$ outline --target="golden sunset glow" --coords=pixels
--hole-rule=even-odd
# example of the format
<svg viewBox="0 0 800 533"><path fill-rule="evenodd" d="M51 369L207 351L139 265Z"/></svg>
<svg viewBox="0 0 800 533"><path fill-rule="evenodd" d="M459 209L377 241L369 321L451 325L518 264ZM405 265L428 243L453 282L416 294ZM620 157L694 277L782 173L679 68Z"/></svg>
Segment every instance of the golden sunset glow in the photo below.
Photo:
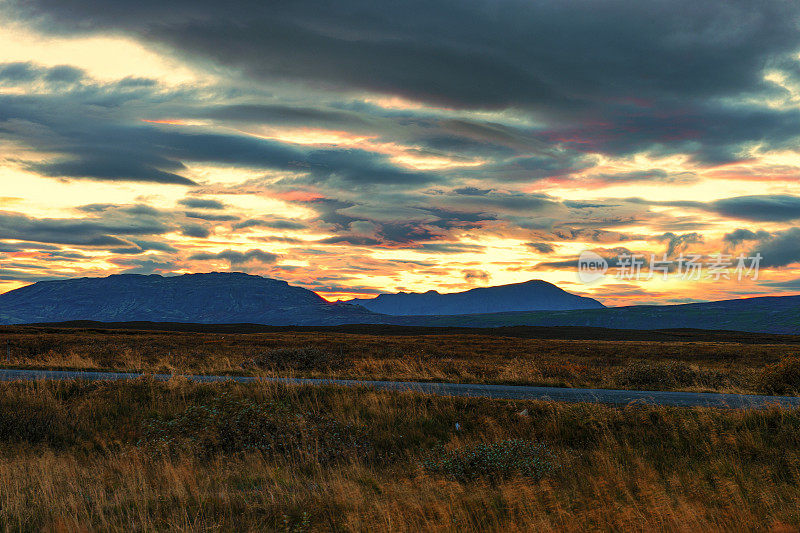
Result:
<svg viewBox="0 0 800 533"><path fill-rule="evenodd" d="M800 183L798 47L791 39L753 42L745 59L708 32L680 52L682 36L641 35L638 44L606 51L603 39L570 56L566 42L552 49L533 30L509 37L510 48L491 40L463 47L466 59L450 56L451 44L432 44L425 57L411 56L418 35L394 36L409 46L387 54L367 19L350 34L331 30L325 17L306 25L328 44L309 54L299 43L280 53L268 35L235 32L223 39L196 31L186 14L176 11L164 20L142 8L125 23L91 10L39 11L36 3L0 10L0 292L39 280L129 272L169 274L218 270L244 271L287 280L334 299L397 291L454 291L541 278L608 304L671 303L789 293L800 287ZM616 279L612 273L589 285L577 279L576 257L586 249L610 258L622 254L763 254L758 280ZM688 68L666 75L654 67L646 84L616 66L639 60L627 54L638 46L649 47L653 60L681 66L687 52L704 68L702 78ZM268 251L263 255L232 263L228 252ZM347 47L357 40L365 49L363 57ZM592 60L577 57L598 47ZM250 28L246 19L231 27Z"/></svg>

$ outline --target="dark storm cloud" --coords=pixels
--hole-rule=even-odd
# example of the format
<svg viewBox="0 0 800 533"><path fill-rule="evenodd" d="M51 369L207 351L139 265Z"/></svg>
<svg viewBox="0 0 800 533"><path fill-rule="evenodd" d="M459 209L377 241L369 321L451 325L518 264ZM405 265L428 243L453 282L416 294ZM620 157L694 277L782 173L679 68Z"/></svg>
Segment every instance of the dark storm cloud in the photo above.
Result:
<svg viewBox="0 0 800 533"><path fill-rule="evenodd" d="M189 111L190 116L224 122L266 124L273 126L283 126L326 129L370 136L385 142L410 145L409 152L423 156L427 155L449 157L456 161L470 162L471 158L503 159L517 156L521 153L540 153L547 156L552 150L539 131L528 127L516 127L473 118L453 119L440 116L435 110L415 109L386 109L378 106L355 101L333 102L324 105L312 100L308 103L293 106L256 104L221 106L209 109L205 107Z"/></svg>
<svg viewBox="0 0 800 533"><path fill-rule="evenodd" d="M555 250L552 244L543 242L530 242L525 245L535 250L540 253L551 253Z"/></svg>
<svg viewBox="0 0 800 533"><path fill-rule="evenodd" d="M332 3L315 0L283 3L190 1L129 3L121 0L31 0L16 3L19 13L56 32L122 31L170 46L181 53L235 67L256 78L281 78L342 88L383 92L458 107L490 108L520 106L583 108L615 102L727 96L762 88L761 70L767 61L794 51L800 41L797 32L798 6L790 2L709 1L592 2L528 2L509 0L488 3L471 0L412 1L396 5L357 0Z"/></svg>
<svg viewBox="0 0 800 533"><path fill-rule="evenodd" d="M604 174L590 175L589 178L611 183L621 183L645 181L667 183L689 183L698 181L698 177L693 172L669 172L662 169L653 169L638 171L622 172L611 174Z"/></svg>
<svg viewBox="0 0 800 533"><path fill-rule="evenodd" d="M111 208L118 207L114 204L101 204L98 203L94 204L89 204L81 206L75 207L76 210L88 213L101 213L106 211Z"/></svg>
<svg viewBox="0 0 800 533"><path fill-rule="evenodd" d="M485 250L485 246L459 243L451 243L444 242L440 243L427 243L415 248L421 251L431 253L445 254L472 253L479 253Z"/></svg>
<svg viewBox="0 0 800 533"><path fill-rule="evenodd" d="M333 232L337 234L319 242L331 244L347 243L364 246L398 246L443 239L450 233L479 228L489 221L501 221L505 213L534 213L538 211L557 210L561 208L561 204L548 195L534 194L480 191L476 189L480 194L473 194L473 190L466 190L467 194L452 194L446 191L436 190L423 193L380 193L359 197L359 201L345 201L328 198L300 202L306 207L316 211L316 217L310 222L326 232ZM252 223L242 222L245 227Z"/></svg>
<svg viewBox="0 0 800 533"><path fill-rule="evenodd" d="M476 282L488 283L491 277L489 273L485 271L469 269L462 272L465 281L470 282Z"/></svg>
<svg viewBox="0 0 800 533"><path fill-rule="evenodd" d="M201 212L187 211L184 215L188 218L192 218L210 221L222 222L229 221L236 221L240 219L240 217L233 215L228 215L217 213L207 213Z"/></svg>
<svg viewBox="0 0 800 533"><path fill-rule="evenodd" d="M125 269L119 273L130 274L140 274L147 275L155 273L168 273L174 270L176 266L173 262L160 260L152 258L146 258L142 259L134 259L114 260L113 263Z"/></svg>
<svg viewBox="0 0 800 533"><path fill-rule="evenodd" d="M352 235L342 235L340 236L331 237L316 241L320 244L347 244L357 246L377 246L383 244L383 241L375 238Z"/></svg>
<svg viewBox="0 0 800 533"><path fill-rule="evenodd" d="M45 176L54 177L79 178L115 181L135 181L168 184L195 185L192 180L173 173L167 172L143 163L133 154L126 154L118 152L101 156L87 156L79 159L40 163L33 163L26 165L28 169ZM181 165L171 162L166 165L173 167L180 167Z"/></svg>
<svg viewBox="0 0 800 533"><path fill-rule="evenodd" d="M223 203L216 200L209 199L195 198L185 198L178 203L186 207L196 209L202 209L221 210L225 208L225 205Z"/></svg>
<svg viewBox="0 0 800 533"><path fill-rule="evenodd" d="M460 175L478 177L483 179L492 178L502 182L513 182L517 181L524 182L541 179L562 177L585 170L596 164L596 157L588 156L577 151L530 156L528 155L498 160L476 168L459 170Z"/></svg>
<svg viewBox="0 0 800 533"><path fill-rule="evenodd" d="M55 84L75 83L81 80L85 77L85 72L81 69L68 65L60 65L52 67L46 67L30 62L14 62L0 64L0 85L11 85L24 84L39 80Z"/></svg>
<svg viewBox="0 0 800 533"><path fill-rule="evenodd" d="M83 78L85 74L83 70L69 65L61 65L50 68L47 72L44 77L47 81L55 83L74 83Z"/></svg>
<svg viewBox="0 0 800 533"><path fill-rule="evenodd" d="M37 79L40 75L40 71L32 62L16 62L14 63L7 63L0 65L0 79L4 84L19 83L26 83Z"/></svg>
<svg viewBox="0 0 800 533"><path fill-rule="evenodd" d="M259 219L252 219L243 221L233 225L233 229L241 229L253 227L264 227L272 229L285 230L299 230L304 229L308 226L304 223L283 219L265 220Z"/></svg>
<svg viewBox="0 0 800 533"><path fill-rule="evenodd" d="M16 281L33 282L49 280L66 279L71 277L67 275L47 274L40 272L28 272L23 270L0 268L0 280L5 281Z"/></svg>
<svg viewBox="0 0 800 533"><path fill-rule="evenodd" d="M663 201L647 200L639 198L630 198L623 201L632 204L666 206L696 209L715 213L730 218L757 221L788 222L800 218L800 197L788 195L749 195L722 199L709 202L687 201Z"/></svg>
<svg viewBox="0 0 800 533"><path fill-rule="evenodd" d="M793 110L776 110L735 101L724 104L713 101L694 102L686 99L678 104L669 101L659 106L634 111L612 105L602 111L603 118L595 122L590 120L570 127L556 127L545 134L549 141L575 151L598 152L621 156L647 151L656 156L686 154L702 164L717 165L747 158L747 151L757 143L768 149L793 148L800 133L800 112ZM766 93L762 98L770 97Z"/></svg>
<svg viewBox="0 0 800 533"><path fill-rule="evenodd" d="M800 197L785 195L762 195L760 196L744 196L720 200L712 203L713 210L722 215L733 218L740 218L757 221L788 221L800 218Z"/></svg>
<svg viewBox="0 0 800 533"><path fill-rule="evenodd" d="M462 189L455 190L456 194L444 196L435 200L454 209L459 208L463 210L467 208L483 212L543 212L563 208L563 204L551 196L545 194L490 190L486 192L471 188L466 190Z"/></svg>
<svg viewBox="0 0 800 533"><path fill-rule="evenodd" d="M793 147L800 132L800 112L763 107L766 98L786 96L785 90L764 80L765 68L796 74L800 34L797 30L800 4L775 0L760 2L716 0L698 3L690 0L546 2L445 0L391 4L354 0L332 3L314 0L280 3L191 1L130 3L119 0L30 0L11 2L10 14L50 32L127 34L206 65L210 61L241 73L252 92L246 103L215 102L200 109L183 108L184 115L221 120L376 132L381 138L413 141L422 153L488 157L491 161L479 169L465 170L459 174L513 182L565 176L596 164L585 152L625 155L643 150L659 155L686 153L699 162L714 164L735 160L756 143L766 148ZM409 184L436 181L430 174L400 170L373 154L315 152L293 160L267 146L257 150L223 143L202 161L232 161L221 154L224 150L243 163L287 170L288 160L307 170L313 182L331 180L338 183ZM383 93L464 110L505 109L509 117L527 116L535 127L438 116L415 110L387 110L352 98L365 92ZM120 154L94 151L92 159L85 156L47 163L42 172L106 180ZM181 169L146 160L121 178L184 184ZM292 91L293 102L263 103L256 93L265 84ZM687 181L692 177L653 171L648 177L630 172L607 180ZM340 96L340 104L302 104L319 94ZM10 75L19 78L35 75L16 65ZM175 162L189 155L155 152ZM118 88L148 87L132 79ZM113 102L123 101L120 91L103 97ZM51 78L70 79L69 73L48 73Z"/></svg>
<svg viewBox="0 0 800 533"><path fill-rule="evenodd" d="M222 105L209 109L198 111L197 116L228 121L264 123L276 125L301 125L307 127L336 128L352 131L371 131L379 127L375 120L359 113L345 110L279 105L249 104L238 104L236 105Z"/></svg>
<svg viewBox="0 0 800 533"><path fill-rule="evenodd" d="M46 244L26 242L24 243L6 243L0 242L0 253L10 253L29 250L42 251L59 250L60 247Z"/></svg>
<svg viewBox="0 0 800 533"><path fill-rule="evenodd" d="M665 254L670 257L677 252L681 252L685 250L689 244L699 243L703 243L703 236L700 234L695 232L679 235L669 232L662 235L655 237L656 240L667 243Z"/></svg>
<svg viewBox="0 0 800 533"><path fill-rule="evenodd" d="M119 236L137 236L161 234L171 231L169 227L155 220L138 219L118 220L111 218L101 220L93 219L60 219L32 218L18 213L0 212L0 239L9 239L47 243L92 246L123 246L129 244Z"/></svg>
<svg viewBox="0 0 800 533"><path fill-rule="evenodd" d="M138 239L128 239L142 251L159 251L172 253L176 253L178 250L172 246L164 242L147 241Z"/></svg>
<svg viewBox="0 0 800 533"><path fill-rule="evenodd" d="M318 212L310 224L337 235L324 239L323 243L346 243L364 246L383 246L414 245L420 243L460 240L470 230L488 231L493 235L524 239L559 240L584 240L598 242L615 242L631 239L635 236L604 230L603 225L635 224L648 212L644 206L618 201L605 204L564 202L545 194L462 187L449 191L436 189L415 193L380 193L359 197L358 201L347 202L328 198L301 202L304 206Z"/></svg>
<svg viewBox="0 0 800 533"><path fill-rule="evenodd" d="M182 235L189 237L196 238L208 238L211 233L209 229L201 225L193 224L187 224L182 227L181 230Z"/></svg>
<svg viewBox="0 0 800 533"><path fill-rule="evenodd" d="M647 210L649 206L673 206L714 221L708 213L741 220L787 222L800 218L800 198L775 195L744 196L713 201L662 202L641 200L575 201L507 189L578 184L576 173L601 185L646 182L685 184L697 176L658 168L616 173L590 170L611 156L684 154L695 163L714 164L757 156L757 150L795 149L800 131L800 111L764 104L787 96L763 78L766 68L798 75L798 4L778 1L713 0L704 3L687 0L619 1L438 0L395 4L363 0L268 2L73 0L20 0L13 11L18 17L46 32L127 35L161 52L211 68L207 80L226 70L210 87L197 82L169 88L147 77L101 83L75 67L12 63L0 65L0 84L16 88L0 95L0 142L23 147L12 163L53 178L169 184L194 187L180 203L180 212L107 204L83 206L71 231L0 220L0 238L10 238L8 229L47 242L104 246L125 257L125 266L143 272L169 268L154 252L174 253L172 246L122 231L127 221L200 239L209 238L217 221L233 229L310 230L322 244L352 245L348 252L365 255L375 246L444 254L483 251L481 247L457 242L468 235L516 238L540 253L553 253L552 241L614 242L658 238L625 234L603 228L647 225L672 253L691 242L701 223ZM308 220L294 221L263 214L247 221L220 201L199 197L223 186L195 183L215 178L197 167L206 164L262 170L262 187L254 193L231 187L230 194L310 193L324 198L299 203L315 213ZM370 139L358 146L392 145L392 153L281 142L260 136L263 129L288 127L321 128ZM738 234L726 241L771 249L778 264L792 255L791 235ZM418 170L399 164L394 151L480 165ZM205 255L206 260L275 262L274 253L229 251ZM403 97L432 106L384 106L375 93ZM298 242L289 237L267 237L275 242ZM147 122L175 118L173 125Z"/></svg>
<svg viewBox="0 0 800 533"><path fill-rule="evenodd" d="M308 175L305 181L343 186L364 186L373 184L414 186L442 179L434 174L403 169L392 164L385 155L362 150L308 149L246 135L211 133L191 128L180 128L138 124L134 121L122 121L128 112L123 108L88 114L89 108L82 110L81 105L89 105L78 96L60 95L22 97L0 95L0 139L5 137L43 152L61 154L54 159L26 163L26 168L47 176L117 181L121 180L189 185L195 185L192 180L181 175L186 169L183 161L230 164L247 167L266 168Z"/></svg>
<svg viewBox="0 0 800 533"><path fill-rule="evenodd" d="M205 252L194 254L189 257L190 260L206 260L221 259L226 261L233 266L240 265L251 261L268 264L273 263L278 259L278 255L256 249L244 252L240 252L232 250L228 250L218 253L209 253Z"/></svg>
<svg viewBox="0 0 800 533"><path fill-rule="evenodd" d="M763 258L759 266L766 267L782 267L793 263L800 262L800 228L794 227L784 231L776 232L769 237L758 244L750 252L751 257L759 252Z"/></svg>
<svg viewBox="0 0 800 533"><path fill-rule="evenodd" d="M730 233L724 234L723 241L731 243L735 246L747 241L759 241L768 239L770 237L770 233L763 230L758 230L755 232L743 228L739 228Z"/></svg>
<svg viewBox="0 0 800 533"><path fill-rule="evenodd" d="M457 188L453 190L454 193L463 195L478 196L482 196L488 194L493 191L490 189L482 189L474 187L465 187L461 188Z"/></svg>
<svg viewBox="0 0 800 533"><path fill-rule="evenodd" d="M649 253L643 252L635 252L623 247L616 247L609 249L598 249L593 251L605 259L610 268L618 268L620 265L620 257L635 254L642 260L644 265L648 265L651 258ZM577 270L578 267L579 257L575 256L576 257L560 260L541 262L538 263L530 270L553 269L557 270L562 269Z"/></svg>
<svg viewBox="0 0 800 533"><path fill-rule="evenodd" d="M759 285L779 289L794 291L800 291L800 278L797 278L789 280L770 282L760 282Z"/></svg>

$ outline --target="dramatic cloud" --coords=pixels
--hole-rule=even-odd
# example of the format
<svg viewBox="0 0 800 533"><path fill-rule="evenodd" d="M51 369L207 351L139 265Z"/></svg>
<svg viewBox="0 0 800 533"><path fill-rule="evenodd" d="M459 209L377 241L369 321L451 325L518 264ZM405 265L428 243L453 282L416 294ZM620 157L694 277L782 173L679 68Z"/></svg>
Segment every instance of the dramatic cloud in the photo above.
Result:
<svg viewBox="0 0 800 533"><path fill-rule="evenodd" d="M800 262L800 228L794 227L784 231L778 232L760 242L751 252L750 255L760 254L764 257L761 262L761 266L766 267L780 267L795 263Z"/></svg>
<svg viewBox="0 0 800 533"><path fill-rule="evenodd" d="M491 277L489 273L484 271L478 270L465 270L463 273L464 280L471 283L488 283Z"/></svg>
<svg viewBox="0 0 800 533"><path fill-rule="evenodd" d="M776 195L772 196L745 196L721 200L711 203L714 211L726 217L737 218L759 221L789 221L800 218L800 197L784 195Z"/></svg>
<svg viewBox="0 0 800 533"><path fill-rule="evenodd" d="M697 233L692 233L677 235L671 232L657 237L657 240L667 242L666 256L671 257L677 252L684 251L689 244L694 243L700 243L703 239L701 235Z"/></svg>
<svg viewBox="0 0 800 533"><path fill-rule="evenodd" d="M631 1L416 0L400 4L361 0L272 2L231 1L13 0L0 4L0 253L4 262L0 290L40 279L119 272L170 273L229 265L324 290L333 298L392 290L458 289L486 283L513 283L537 275L580 292L587 289L611 304L730 297L766 290L770 285L675 284L655 289L647 285L575 287L574 258L587 248L611 257L624 250L647 254L762 252L766 274L781 280L799 278L800 156L800 5L780 0Z"/></svg>
<svg viewBox="0 0 800 533"><path fill-rule="evenodd" d="M221 210L225 208L225 206L222 202L215 200L210 199L192 198L187 198L180 201L179 203L184 206L191 208L200 209L204 209Z"/></svg>
<svg viewBox="0 0 800 533"><path fill-rule="evenodd" d="M198 253L190 256L189 260L209 260L220 259L228 262L233 266L239 266L251 261L262 263L273 263L278 259L277 255L259 250L255 249L244 252L240 252L231 250L227 250L217 253Z"/></svg>
<svg viewBox="0 0 800 533"><path fill-rule="evenodd" d="M213 2L131 3L119 1L40 0L17 2L18 12L36 19L43 28L75 32L119 30L160 42L186 54L240 68L249 75L265 79L276 77L369 91L384 92L442 104L483 108L516 105L576 107L657 98L686 99L737 94L758 89L763 83L758 73L768 59L787 56L799 46L797 5L785 2L716 1L701 3L685 1L627 2L526 2L507 0L492 3L446 0L389 5L353 0L332 4L319 1L300 1L275 5L234 2L223 5Z"/></svg>
<svg viewBox="0 0 800 533"><path fill-rule="evenodd" d="M263 227L281 230L299 230L304 229L308 226L304 223L282 219L269 220L251 219L233 225L233 229L241 229L259 227Z"/></svg>
<svg viewBox="0 0 800 533"><path fill-rule="evenodd" d="M118 246L128 244L120 236L138 236L160 234L170 231L168 227L153 220L122 219L115 223L110 220L32 218L18 213L0 212L0 239L9 239L35 242L89 246Z"/></svg>
<svg viewBox="0 0 800 533"><path fill-rule="evenodd" d="M761 230L754 232L750 230L742 228L739 228L730 233L726 233L723 237L723 240L732 244L735 246L747 241L762 241L767 239L771 236L768 232Z"/></svg>
<svg viewBox="0 0 800 533"><path fill-rule="evenodd" d="M530 243L526 243L526 245L540 253L546 254L554 252L554 248L552 244L540 242L532 242Z"/></svg>
<svg viewBox="0 0 800 533"><path fill-rule="evenodd" d="M636 204L679 207L706 211L734 219L758 221L787 222L800 218L800 197L788 195L754 195L728 198L707 202L701 202L689 200L683 201L668 201L646 200L639 198L632 198L625 201Z"/></svg>

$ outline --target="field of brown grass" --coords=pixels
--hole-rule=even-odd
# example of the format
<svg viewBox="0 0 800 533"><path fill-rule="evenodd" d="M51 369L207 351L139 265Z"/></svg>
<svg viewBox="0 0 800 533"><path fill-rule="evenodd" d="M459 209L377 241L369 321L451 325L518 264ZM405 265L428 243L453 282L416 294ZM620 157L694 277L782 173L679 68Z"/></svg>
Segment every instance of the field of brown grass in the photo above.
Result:
<svg viewBox="0 0 800 533"><path fill-rule="evenodd" d="M182 373L258 374L289 376L521 384L552 386L790 394L800 389L800 345L774 341L748 342L535 339L467 334L398 335L327 332L221 333L106 330L64 330L24 327L0 327L0 365L19 367L118 370ZM7 345L10 356L5 360Z"/></svg>
<svg viewBox="0 0 800 533"><path fill-rule="evenodd" d="M663 530L672 531L743 530L794 531L800 528L800 410L778 408L752 411L568 404L435 397L354 389L290 387L262 384L193 384L177 378L165 383L143 379L121 383L0 383L0 531L170 530L201 531L510 531Z"/></svg>

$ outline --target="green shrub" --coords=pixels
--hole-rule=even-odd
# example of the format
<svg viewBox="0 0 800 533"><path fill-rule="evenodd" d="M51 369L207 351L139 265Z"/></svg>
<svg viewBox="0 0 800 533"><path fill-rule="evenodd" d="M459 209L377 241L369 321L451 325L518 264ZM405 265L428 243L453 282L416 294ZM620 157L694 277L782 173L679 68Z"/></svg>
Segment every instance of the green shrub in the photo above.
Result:
<svg viewBox="0 0 800 533"><path fill-rule="evenodd" d="M449 449L439 448L423 461L423 467L430 472L440 474L454 480L465 481L483 478L495 481L517 476L540 478L553 470L550 456L544 445L530 442L520 439L512 439L495 443L475 445L459 449Z"/></svg>
<svg viewBox="0 0 800 533"><path fill-rule="evenodd" d="M227 393L210 400L207 404L191 406L175 417L168 419L151 419L145 424L143 437L139 444L167 452L187 452L206 457L221 454L256 451L275 457L291 457L308 458L324 463L358 453L368 453L371 449L370 443L358 429L312 412L301 412L274 402L257 403L251 400L233 398Z"/></svg>
<svg viewBox="0 0 800 533"><path fill-rule="evenodd" d="M766 366L758 376L756 385L759 390L764 392L776 394L782 394L800 391L800 356L793 356L784 359L776 363Z"/></svg>

